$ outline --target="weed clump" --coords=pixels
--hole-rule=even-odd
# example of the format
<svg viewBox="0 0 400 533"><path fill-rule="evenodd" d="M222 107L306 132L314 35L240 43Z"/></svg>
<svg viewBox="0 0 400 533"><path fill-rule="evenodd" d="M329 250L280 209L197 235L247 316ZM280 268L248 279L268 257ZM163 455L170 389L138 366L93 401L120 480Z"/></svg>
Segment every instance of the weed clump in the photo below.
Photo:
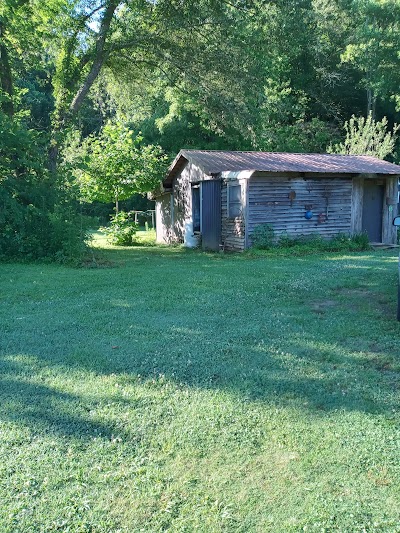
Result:
<svg viewBox="0 0 400 533"><path fill-rule="evenodd" d="M341 233L336 235L330 239L323 238L320 234L292 236L285 234L276 237L272 225L266 224L260 224L254 228L251 238L253 250L267 250L275 254L283 254L289 252L295 255L305 255L314 253L329 252L353 252L366 251L371 249L371 247L368 236L365 232L351 236Z"/></svg>
<svg viewBox="0 0 400 533"><path fill-rule="evenodd" d="M269 249L273 247L275 243L275 237L274 230L272 226L268 224L258 224L254 229L251 237L252 241L253 247L257 249Z"/></svg>

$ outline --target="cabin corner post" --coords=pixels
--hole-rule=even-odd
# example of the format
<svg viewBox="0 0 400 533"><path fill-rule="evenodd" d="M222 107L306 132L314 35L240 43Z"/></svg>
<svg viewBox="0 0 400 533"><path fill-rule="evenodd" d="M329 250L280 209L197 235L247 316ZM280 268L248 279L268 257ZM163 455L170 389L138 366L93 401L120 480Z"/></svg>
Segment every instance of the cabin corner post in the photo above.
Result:
<svg viewBox="0 0 400 533"><path fill-rule="evenodd" d="M382 242L386 244L397 244L397 228L393 224L393 218L397 215L398 191L398 176L392 177L386 179L386 183L385 190L382 214Z"/></svg>
<svg viewBox="0 0 400 533"><path fill-rule="evenodd" d="M352 181L351 213L351 235L355 235L362 232L362 225L363 203L364 181L364 177L355 177Z"/></svg>

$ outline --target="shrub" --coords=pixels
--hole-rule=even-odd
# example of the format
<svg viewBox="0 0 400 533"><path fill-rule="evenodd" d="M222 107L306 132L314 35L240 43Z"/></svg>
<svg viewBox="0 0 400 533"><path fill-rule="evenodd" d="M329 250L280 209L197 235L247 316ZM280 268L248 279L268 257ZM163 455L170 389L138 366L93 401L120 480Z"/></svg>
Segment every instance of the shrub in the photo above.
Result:
<svg viewBox="0 0 400 533"><path fill-rule="evenodd" d="M252 243L254 248L261 249L270 249L274 244L274 232L273 227L269 224L260 224L255 227L251 236Z"/></svg>
<svg viewBox="0 0 400 533"><path fill-rule="evenodd" d="M68 176L51 176L47 169L47 153L40 135L28 129L16 120L8 117L0 112L0 188L0 260L35 260L42 259L75 263L80 261L86 249L87 234L83 218L78 215L72 189L67 183Z"/></svg>
<svg viewBox="0 0 400 533"><path fill-rule="evenodd" d="M107 236L107 239L110 244L118 246L132 246L135 240L135 236L139 228L138 224L133 221L131 212L121 211L111 217L110 227L101 228Z"/></svg>
<svg viewBox="0 0 400 533"><path fill-rule="evenodd" d="M310 238L302 236L298 236L294 237L287 234L283 234L278 238L277 243L276 243L278 247L283 248L292 248L298 245L305 244L309 244L313 241L314 241L316 237L320 237L318 236L312 236L312 238Z"/></svg>
<svg viewBox="0 0 400 533"><path fill-rule="evenodd" d="M358 250L361 251L370 250L371 246L369 238L366 232L361 232L363 233L356 234L351 237L351 242L352 240L353 245L357 246Z"/></svg>
<svg viewBox="0 0 400 533"><path fill-rule="evenodd" d="M75 208L67 202L60 202L53 206L37 205L33 198L29 198L30 202L25 204L20 201L18 197L12 195L7 182L3 182L0 192L0 259L8 259L29 261L43 259L66 263L76 263L80 261L87 249L88 231L88 225L85 217L80 217L76 212ZM24 192L28 196L28 189Z"/></svg>
<svg viewBox="0 0 400 533"><path fill-rule="evenodd" d="M325 249L328 251L362 251L369 250L371 247L368 236L365 232L357 234L350 237L344 234L340 234L325 242Z"/></svg>
<svg viewBox="0 0 400 533"><path fill-rule="evenodd" d="M274 240L271 238L270 242L266 239L257 246L253 243L253 248L268 250L278 253L281 251L283 253L287 250L296 255L305 255L310 253L327 252L365 251L371 248L367 233L361 233L353 236L349 236L345 234L338 234L330 239L323 238L321 235L317 234L306 236L297 236L293 237L285 234ZM262 237L265 233L268 238L269 232L263 229L265 231L257 230ZM267 246L263 245L267 242Z"/></svg>

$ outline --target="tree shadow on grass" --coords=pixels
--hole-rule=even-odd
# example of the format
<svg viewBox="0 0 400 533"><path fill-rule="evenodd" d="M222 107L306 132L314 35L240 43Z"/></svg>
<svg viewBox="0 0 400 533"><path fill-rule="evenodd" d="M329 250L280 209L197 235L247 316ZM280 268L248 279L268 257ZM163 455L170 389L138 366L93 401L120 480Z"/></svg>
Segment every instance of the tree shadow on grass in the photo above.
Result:
<svg viewBox="0 0 400 533"><path fill-rule="evenodd" d="M102 273L94 273L96 283L92 295L81 286L69 295L67 314L61 300L52 301L50 288L46 299L31 310L31 316L19 322L20 334L13 337L14 324L10 324L10 340L4 354L29 353L35 360L25 367L8 368L0 389L2 413L11 420L18 420L43 430L86 438L124 431L118 425L95 420L91 415L92 403L87 397L65 393L27 378L40 364L64 373L71 369L80 371L80 379L84 379L84 371L99 375L115 375L128 384L135 384L138 376L150 385L162 375L177 387L225 391L242 400L261 402L278 407L290 407L320 416L335 410L344 410L386 415L399 408L397 350L390 351L393 343L381 346L376 341L384 328L386 337L400 332L395 322L369 304L359 308L363 293L338 291L335 275L340 280L341 270L328 271L327 285L316 297L312 277L318 275L316 266L305 264L300 281L295 270L286 275L289 266L271 265L277 271L264 288L257 291L258 280L263 281L263 263L251 263L253 271L237 272L237 261L223 261L221 270L210 269L211 262L205 257L188 254L189 260L178 264L175 274L168 271L168 290L164 291L165 279L165 262L148 265L141 273L139 287L123 272L113 275L117 287L102 286L111 280ZM377 281L370 271L370 259L361 260L354 258L354 276L347 275L345 282L351 289L364 270L368 273L364 283L375 291ZM45 322L56 313L59 308L62 320L50 325ZM146 287L146 298L141 295L141 287ZM327 295L331 304L321 303ZM137 259L146 263L144 256L139 254Z"/></svg>
<svg viewBox="0 0 400 533"><path fill-rule="evenodd" d="M92 401L70 393L63 392L44 384L39 384L32 379L32 375L27 374L28 366L11 363L9 359L0 358L0 419L21 424L30 428L36 433L47 433L87 440L99 437L110 439L115 435L123 436L124 430L117 424L95 420L91 413L95 411L98 402Z"/></svg>
<svg viewBox="0 0 400 533"><path fill-rule="evenodd" d="M193 346L186 346L185 352L177 351L164 356L159 350L157 360L147 358L115 361L115 366L121 373L153 378L161 375L185 386L204 389L229 391L236 396L247 401L260 401L278 407L290 406L296 409L311 411L317 414L336 410L359 411L374 414L390 413L400 408L399 383L400 373L393 360L385 354L380 354L365 356L352 355L340 346L326 344L320 349L312 347L312 343L297 342L280 347L284 350L270 349L261 345L236 346L232 343L213 343L213 348L203 347L202 351L192 351Z"/></svg>
<svg viewBox="0 0 400 533"><path fill-rule="evenodd" d="M371 354L367 357L351 353L341 345L325 343L320 349L313 340L294 339L277 349L248 339L241 342L218 340L203 342L208 338L204 329L170 328L159 332L156 343L149 341L141 344L142 349L130 350L123 341L109 358L98 359L87 356L80 359L66 359L60 369L64 373L68 367L81 372L82 368L100 375L115 375L123 385L136 386L139 376L142 383L148 383L149 390L156 386L160 378L169 380L178 388L226 391L242 401L263 403L278 408L287 407L318 416L337 410L356 411L372 414L390 414L399 408L398 372L393 360L381 354ZM9 367L5 378L0 381L1 412L7 419L28 425L36 431L56 433L65 436L88 439L99 436L111 439L114 434L130 439L121 424L96 420L91 413L96 411L99 399L59 391L46 385L28 381L25 377L28 371L33 372L34 360L32 365ZM164 351L162 346L171 346L171 335L175 340L175 348ZM118 403L126 402L128 408L133 406L131 399L117 399ZM47 360L45 365L58 367L55 361ZM86 348L86 354L97 351Z"/></svg>

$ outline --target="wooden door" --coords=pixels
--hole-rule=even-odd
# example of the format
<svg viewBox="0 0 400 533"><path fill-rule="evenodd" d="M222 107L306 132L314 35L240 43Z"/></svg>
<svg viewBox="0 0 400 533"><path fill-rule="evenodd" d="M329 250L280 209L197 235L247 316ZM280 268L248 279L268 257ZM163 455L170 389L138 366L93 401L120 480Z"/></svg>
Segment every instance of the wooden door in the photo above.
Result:
<svg viewBox="0 0 400 533"><path fill-rule="evenodd" d="M366 232L368 235L370 242L382 242L382 221L383 211L384 189L384 185L379 181L366 179L364 182L363 209L362 218L362 230Z"/></svg>

